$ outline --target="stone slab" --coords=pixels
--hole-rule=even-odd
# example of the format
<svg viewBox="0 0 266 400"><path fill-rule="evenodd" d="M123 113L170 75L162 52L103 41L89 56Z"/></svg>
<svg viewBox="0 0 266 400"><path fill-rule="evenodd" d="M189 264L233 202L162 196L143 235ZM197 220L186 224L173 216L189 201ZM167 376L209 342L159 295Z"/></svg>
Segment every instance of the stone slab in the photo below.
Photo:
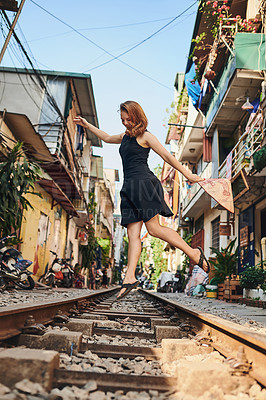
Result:
<svg viewBox="0 0 266 400"><path fill-rule="evenodd" d="M199 346L191 340L187 339L162 339L162 362L167 363L175 361L181 359L186 356L209 353L213 351L212 347L207 347Z"/></svg>
<svg viewBox="0 0 266 400"><path fill-rule="evenodd" d="M59 353L55 351L18 348L9 348L11 349L6 349L0 352L0 366L1 364L0 382L8 387L13 388L16 383L24 379L28 379L32 381L41 384L45 390L50 391L53 383L54 369L59 368Z"/></svg>
<svg viewBox="0 0 266 400"><path fill-rule="evenodd" d="M78 319L82 319L97 320L108 320L107 316L101 315L92 314L88 313L82 313L82 315L80 316L75 317Z"/></svg>
<svg viewBox="0 0 266 400"><path fill-rule="evenodd" d="M198 360L182 360L176 372L177 374L178 390L196 398L204 395L205 392L210 390L215 385L222 389L225 394L243 392L247 392L253 383L254 385L254 380L248 376L232 376L229 366L227 364L210 360Z"/></svg>
<svg viewBox="0 0 266 400"><path fill-rule="evenodd" d="M96 327L109 328L118 329L120 328L120 324L118 322L114 321L110 321L106 320L108 321L102 320L104 321L99 320L98 321L94 321Z"/></svg>
<svg viewBox="0 0 266 400"><path fill-rule="evenodd" d="M170 338L181 338L182 336L181 332L179 328L174 326L155 326L155 334L157 342L159 343L163 340L161 339Z"/></svg>
<svg viewBox="0 0 266 400"><path fill-rule="evenodd" d="M151 328L152 329L156 328L154 327L157 326L170 326L174 325L169 322L169 319L157 318L151 318L150 322Z"/></svg>
<svg viewBox="0 0 266 400"><path fill-rule="evenodd" d="M66 325L65 325L69 330L77 332L81 332L86 335L88 336L92 336L93 332L94 321L85 319L74 318L70 318Z"/></svg>
<svg viewBox="0 0 266 400"><path fill-rule="evenodd" d="M82 337L82 333L78 332L66 331L52 331L46 333L42 336L30 335L25 334L21 334L19 338L19 345L24 345L27 347L35 349L56 350L56 351L63 352L69 354L75 354L79 352L81 344Z"/></svg>

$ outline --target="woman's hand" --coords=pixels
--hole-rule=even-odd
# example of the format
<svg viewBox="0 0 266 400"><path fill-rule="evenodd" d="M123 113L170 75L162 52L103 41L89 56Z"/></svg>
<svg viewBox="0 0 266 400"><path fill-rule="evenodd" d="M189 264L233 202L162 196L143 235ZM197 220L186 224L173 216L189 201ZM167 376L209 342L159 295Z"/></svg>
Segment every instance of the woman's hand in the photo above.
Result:
<svg viewBox="0 0 266 400"><path fill-rule="evenodd" d="M73 121L75 123L82 126L82 127L87 128L88 128L88 123L86 119L80 116L78 116L74 118Z"/></svg>
<svg viewBox="0 0 266 400"><path fill-rule="evenodd" d="M188 181L188 183L195 183L199 182L204 181L204 178L201 177L195 174L192 174L187 177Z"/></svg>

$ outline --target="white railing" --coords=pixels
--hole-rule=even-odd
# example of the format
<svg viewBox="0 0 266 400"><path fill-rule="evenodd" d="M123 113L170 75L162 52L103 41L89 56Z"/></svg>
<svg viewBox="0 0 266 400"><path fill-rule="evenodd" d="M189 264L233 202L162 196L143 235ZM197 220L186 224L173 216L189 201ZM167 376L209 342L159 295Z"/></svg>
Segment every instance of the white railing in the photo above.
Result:
<svg viewBox="0 0 266 400"><path fill-rule="evenodd" d="M262 133L262 129L263 117L260 110L250 118L246 127L244 134L240 138L237 143L232 150L232 155L231 178L235 177L244 167L247 173L248 173L252 170L253 166L253 156L256 151L261 143L263 134ZM226 158L219 168L219 178L225 178L227 171Z"/></svg>
<svg viewBox="0 0 266 400"><path fill-rule="evenodd" d="M183 209L185 209L192 200L196 194L197 194L201 187L199 185L195 184L188 190L188 192L184 198L183 201ZM206 178L211 178L212 172L212 162L211 162L207 164L203 170L199 175L203 178L208 179Z"/></svg>

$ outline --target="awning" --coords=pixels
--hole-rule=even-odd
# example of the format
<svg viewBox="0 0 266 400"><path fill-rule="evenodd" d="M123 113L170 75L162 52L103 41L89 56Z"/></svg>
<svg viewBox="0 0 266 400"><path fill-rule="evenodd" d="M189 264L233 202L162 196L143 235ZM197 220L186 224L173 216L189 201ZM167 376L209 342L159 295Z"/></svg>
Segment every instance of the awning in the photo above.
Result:
<svg viewBox="0 0 266 400"><path fill-rule="evenodd" d="M65 194L60 188L53 180L46 179L42 179L36 182L41 186L41 187L45 189L45 191L51 195L52 197L57 203L52 206L55 206L56 204L60 204L65 211L70 215L75 216L73 217L78 217L78 213L76 211L74 206Z"/></svg>
<svg viewBox="0 0 266 400"><path fill-rule="evenodd" d="M53 161L53 163L46 164L42 164L42 168L47 172L60 188L67 196L68 198L77 199L81 199L82 197L76 184L73 177L71 175L67 168L63 165L57 156L54 156Z"/></svg>
<svg viewBox="0 0 266 400"><path fill-rule="evenodd" d="M4 115L4 121L16 139L23 142L24 146L27 150L27 155L31 156L40 161L53 162L54 160L50 153L48 148L42 138L35 130L27 116L23 114L14 113L6 112L5 116L3 111L0 111L0 115L3 116Z"/></svg>

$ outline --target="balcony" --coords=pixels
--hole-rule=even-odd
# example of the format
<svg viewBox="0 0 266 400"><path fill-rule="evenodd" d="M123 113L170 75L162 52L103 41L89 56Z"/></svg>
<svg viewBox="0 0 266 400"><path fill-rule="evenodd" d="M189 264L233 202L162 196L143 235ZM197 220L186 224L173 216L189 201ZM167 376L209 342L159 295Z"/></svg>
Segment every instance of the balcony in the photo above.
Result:
<svg viewBox="0 0 266 400"><path fill-rule="evenodd" d="M183 200L183 206L182 217L194 217L198 214L200 210L203 210L210 207L211 203L211 199L204 190L203 188L196 184L195 184L189 189L187 194ZM212 175L212 163L208 163L200 175L203 178L210 178Z"/></svg>
<svg viewBox="0 0 266 400"><path fill-rule="evenodd" d="M231 177L234 201L236 201L248 191L247 197L252 195L250 190L252 187L252 194L259 194L263 189L263 185L266 174L266 168L259 172L256 169L254 165L254 155L258 149L259 149L263 139L263 115L259 109L256 114L252 114L249 120L244 133L240 138L237 143L231 151L232 156L231 169L226 158L219 168L219 178L227 178L231 171Z"/></svg>
<svg viewBox="0 0 266 400"><path fill-rule="evenodd" d="M231 173L232 179L236 177L239 173L244 168L247 175L250 175L256 173L254 166L253 157L255 153L258 149L262 141L262 126L263 118L261 112L258 112L254 115L252 115L252 119L249 124L248 124L244 133L240 138L235 146L231 151L232 155L232 162ZM226 158L219 168L219 178L226 178ZM260 172L265 174L264 169Z"/></svg>
<svg viewBox="0 0 266 400"><path fill-rule="evenodd" d="M211 98L208 103L208 107L206 115L206 134L211 135L216 126L223 132L231 134L234 132L245 113L241 108L241 103L238 102L238 99L248 95L252 101L256 97L261 88L261 83L264 79L259 70L265 70L265 57L263 52L265 47L265 36L257 33L237 33L235 37L233 52L229 57L222 72L217 80L213 82L217 89L213 93Z"/></svg>

